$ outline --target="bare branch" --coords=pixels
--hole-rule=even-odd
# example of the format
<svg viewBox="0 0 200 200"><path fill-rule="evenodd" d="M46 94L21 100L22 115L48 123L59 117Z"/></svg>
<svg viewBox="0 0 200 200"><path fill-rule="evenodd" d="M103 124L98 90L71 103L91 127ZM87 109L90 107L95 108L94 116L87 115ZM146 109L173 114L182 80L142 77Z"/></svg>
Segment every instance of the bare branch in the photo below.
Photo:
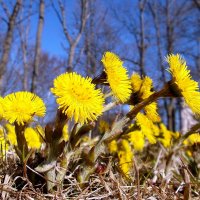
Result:
<svg viewBox="0 0 200 200"><path fill-rule="evenodd" d="M9 18L10 16L9 10L6 5L4 1L0 0L0 3L7 17Z"/></svg>
<svg viewBox="0 0 200 200"><path fill-rule="evenodd" d="M62 26L63 31L66 38L69 43L69 54L67 63L68 67L67 66L67 71L72 72L75 53L76 48L81 38L85 28L87 20L89 16L88 11L88 1L86 0L81 0L81 14L80 18L81 23L79 29L78 34L73 38L70 34L67 27L66 16L66 12L65 7L61 1L62 0L58 0L59 10L60 8L60 14L59 12L52 0L52 5L55 12L58 18L58 19Z"/></svg>
<svg viewBox="0 0 200 200"><path fill-rule="evenodd" d="M43 28L44 20L44 10L45 6L44 4L44 0L40 0L40 6L39 10L40 8L39 15L39 20L37 32L36 42L35 53L33 69L32 77L31 92L33 92L35 90L36 86L36 79L38 76L39 61L41 49L41 37Z"/></svg>

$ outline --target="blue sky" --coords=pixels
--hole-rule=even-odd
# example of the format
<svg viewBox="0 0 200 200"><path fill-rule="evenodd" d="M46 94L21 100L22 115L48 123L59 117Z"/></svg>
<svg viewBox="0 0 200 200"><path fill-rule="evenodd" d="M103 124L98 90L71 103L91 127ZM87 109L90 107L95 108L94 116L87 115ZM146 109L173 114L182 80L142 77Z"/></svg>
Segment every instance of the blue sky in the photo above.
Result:
<svg viewBox="0 0 200 200"><path fill-rule="evenodd" d="M53 55L61 56L65 56L65 52L62 46L62 44L66 45L67 43L63 34L63 31L60 23L52 7L49 5L45 10L45 18L42 36L42 48L43 50L48 52ZM73 16L76 10L77 2L80 2L77 0L66 0L67 4L66 9L68 13L67 14L67 21L68 19L67 25L69 30L73 28L74 16ZM102 0L97 0L97 1L101 7L101 8L108 14L106 15L111 17L111 10L109 10L113 3L116 5L119 4L124 6L125 8L126 4L123 3L127 1L123 2L119 0L112 0L108 1ZM32 25L33 41L34 39L38 21L38 16L37 14L32 17L32 22L31 27ZM46 3L47 5L50 1L51 0L47 0Z"/></svg>

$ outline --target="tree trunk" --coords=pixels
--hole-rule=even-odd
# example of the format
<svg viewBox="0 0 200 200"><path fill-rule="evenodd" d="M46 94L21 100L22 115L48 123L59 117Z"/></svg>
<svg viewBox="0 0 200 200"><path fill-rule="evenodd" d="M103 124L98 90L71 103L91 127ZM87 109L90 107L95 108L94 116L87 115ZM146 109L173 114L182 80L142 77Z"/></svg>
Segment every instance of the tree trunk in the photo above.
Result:
<svg viewBox="0 0 200 200"><path fill-rule="evenodd" d="M33 67L32 78L31 88L31 92L34 92L36 88L36 82L38 77L39 63L40 56L41 50L41 39L43 27L44 21L44 11L45 7L44 0L40 0L39 11L39 19L37 33L36 41L35 54Z"/></svg>
<svg viewBox="0 0 200 200"><path fill-rule="evenodd" d="M9 16L8 26L4 42L3 47L2 55L0 61L0 90L2 93L3 81L3 76L7 67L11 47L13 35L15 24L16 19L21 7L22 1L23 0L17 0L15 4L14 8L10 17Z"/></svg>

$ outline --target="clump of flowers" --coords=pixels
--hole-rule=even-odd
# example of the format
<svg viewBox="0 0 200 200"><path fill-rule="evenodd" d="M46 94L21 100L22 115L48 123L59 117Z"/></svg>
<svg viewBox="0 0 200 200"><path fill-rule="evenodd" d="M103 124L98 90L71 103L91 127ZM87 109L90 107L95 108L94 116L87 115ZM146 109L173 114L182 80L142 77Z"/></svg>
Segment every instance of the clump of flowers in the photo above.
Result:
<svg viewBox="0 0 200 200"><path fill-rule="evenodd" d="M43 141L38 131L37 132L37 127L35 128L29 127L25 129L24 134L27 144L29 148L38 149L40 148ZM17 146L18 145L17 142L17 138L15 130L15 126L14 126L10 124L6 124L7 136L7 140L9 141L11 145Z"/></svg>
<svg viewBox="0 0 200 200"><path fill-rule="evenodd" d="M3 120L4 127L0 132L0 142L1 152L5 152L8 148L13 146L25 170L27 162L34 159L38 152L38 158L42 157L42 161L35 161L34 166L38 165L34 170L45 175L47 183L47 190L52 192L55 188L61 191L67 171L75 171L74 175L81 182L80 187L84 187L83 183L87 181L92 173L98 173L97 167L101 168L101 173L106 173L102 166L102 159L110 164L113 160L117 162L118 169L125 178L131 179L131 172L137 169L136 162L133 164L134 158L142 154L141 159L148 158L148 161L155 156L151 154L151 146L153 150L163 145L166 149L159 152L161 158L168 157L167 164L169 163L173 153L185 145L190 146L200 143L200 138L198 133L190 134L187 139L177 132L172 132L163 124L157 111L158 106L156 102L160 97L184 97L185 101L191 108L194 113L200 114L200 108L199 104L200 96L198 83L192 80L190 72L187 68L186 63L179 54L175 55L171 54L166 58L170 67L168 71L172 74L172 80L165 84L161 90L155 91L153 87L153 82L151 78L147 76L143 77L136 73L129 78L128 73L121 60L117 55L111 52L106 52L101 59L104 69L98 78L83 77L75 72L69 73L64 73L55 78L53 86L50 91L55 95L58 106L57 113L54 121L42 127L34 117L44 117L46 110L44 102L35 94L23 91L9 94L3 98L0 97L0 117L8 121L7 125ZM126 104L133 107L122 117L120 115L126 111L122 105L123 112L116 109L119 113L112 112L112 120L105 112L112 109L116 106ZM101 84L109 86L109 93L103 94L101 88ZM112 94L116 99L109 98ZM109 120L106 121L102 120L104 117ZM138 184L140 182L139 177L137 177ZM173 148L176 144L178 148ZM110 160L110 155L114 158ZM134 174L139 175L139 171ZM155 165L159 162L158 158ZM105 155L109 152L109 156Z"/></svg>

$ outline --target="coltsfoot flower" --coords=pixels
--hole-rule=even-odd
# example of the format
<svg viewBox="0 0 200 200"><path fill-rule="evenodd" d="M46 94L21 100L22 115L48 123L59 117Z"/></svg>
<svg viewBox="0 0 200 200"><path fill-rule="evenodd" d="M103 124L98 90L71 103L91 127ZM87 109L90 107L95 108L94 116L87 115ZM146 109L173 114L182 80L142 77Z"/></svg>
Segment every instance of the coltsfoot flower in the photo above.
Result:
<svg viewBox="0 0 200 200"><path fill-rule="evenodd" d="M148 117L141 113L138 113L136 117L136 121L137 125L141 128L142 133L146 136L148 140L151 144L155 144L156 142L156 137L155 137L156 135L154 131L154 125L153 123Z"/></svg>
<svg viewBox="0 0 200 200"><path fill-rule="evenodd" d="M194 133L192 134L188 137L188 138L183 141L183 144L187 146L191 146L195 144L200 143L200 134L198 133Z"/></svg>
<svg viewBox="0 0 200 200"><path fill-rule="evenodd" d="M109 152L114 154L115 153L116 153L118 149L117 145L117 141L116 140L112 140L108 145Z"/></svg>
<svg viewBox="0 0 200 200"><path fill-rule="evenodd" d="M9 148L9 146L6 140L4 133L3 127L1 125L0 127L0 157L4 157L6 153Z"/></svg>
<svg viewBox="0 0 200 200"><path fill-rule="evenodd" d="M92 83L92 79L88 77L86 78L82 77L78 74L73 72L74 73L66 73L62 74L59 76L54 80L54 88L51 88L52 93L58 98L56 100L59 105L59 109L61 109L63 113L64 113L70 118L74 118L75 122L78 122L82 124L84 123L88 123L89 121L93 121L97 119L97 117L101 115L103 111L103 107L104 101L103 95L100 89L95 89L95 85Z"/></svg>
<svg viewBox="0 0 200 200"><path fill-rule="evenodd" d="M17 146L17 139L15 131L15 126L12 125L8 123L5 125L7 132L7 138L11 145L13 145Z"/></svg>
<svg viewBox="0 0 200 200"><path fill-rule="evenodd" d="M141 130L135 130L133 131L128 133L128 137L129 137L128 139L131 144L132 144L134 149L138 151L142 151L144 147L145 143L145 140L144 135Z"/></svg>
<svg viewBox="0 0 200 200"><path fill-rule="evenodd" d="M167 70L171 73L172 77L172 85L174 84L176 85L176 89L178 89L178 93L179 93L183 96L186 103L191 109L194 113L199 114L200 114L200 103L199 105L200 99L200 95L198 82L197 82L193 80L190 74L190 70L188 70L188 68L186 64L186 62L179 54L173 55L175 54L169 54L171 55L167 56L166 60L169 64L169 69Z"/></svg>
<svg viewBox="0 0 200 200"><path fill-rule="evenodd" d="M162 133L162 138L158 138L159 142L160 140L161 142L163 145L163 146L167 148L170 147L171 143L172 137L173 136L171 131L168 130L166 126L162 123L160 125L161 135Z"/></svg>
<svg viewBox="0 0 200 200"><path fill-rule="evenodd" d="M3 99L0 95L0 118L4 117L3 116Z"/></svg>
<svg viewBox="0 0 200 200"><path fill-rule="evenodd" d="M62 131L62 138L60 138L66 142L69 140L69 133L68 128L68 124L65 124Z"/></svg>
<svg viewBox="0 0 200 200"><path fill-rule="evenodd" d="M40 136L37 131L32 128L33 127L29 127L25 129L25 133L24 131L26 141L29 148L38 149L39 149L42 143L41 142Z"/></svg>
<svg viewBox="0 0 200 200"><path fill-rule="evenodd" d="M34 128L30 127L26 128L24 133L27 144L29 148L39 149L43 141L41 138L40 134L38 133L38 129L39 125L38 127L37 125L36 130ZM11 144L17 146L17 138L15 130L15 126L14 126L10 124L6 124L7 134L7 138L10 143Z"/></svg>
<svg viewBox="0 0 200 200"><path fill-rule="evenodd" d="M132 89L134 93L135 94L133 98L134 98L133 101L135 101L138 103L149 97L150 95L154 93L152 90L153 86L153 82L151 78L147 76L145 76L142 80L139 74L135 73L131 75L131 81ZM160 117L157 111L157 103L155 102L152 103L144 107L144 110L148 118L154 122L158 122L160 121Z"/></svg>
<svg viewBox="0 0 200 200"><path fill-rule="evenodd" d="M119 145L118 156L119 162L119 166L121 170L125 176L125 177L129 178L130 176L130 172L133 167L133 153L130 145L128 141L128 140L123 139L123 141L122 139Z"/></svg>
<svg viewBox="0 0 200 200"><path fill-rule="evenodd" d="M123 103L128 100L131 94L131 82L128 76L127 71L123 66L123 63L117 55L111 52L106 52L101 60L104 66L106 74L107 74L107 80L109 84L114 96Z"/></svg>
<svg viewBox="0 0 200 200"><path fill-rule="evenodd" d="M23 125L24 123L32 121L34 116L42 117L45 115L46 109L45 105L42 99L40 98L36 95L30 92L22 91L18 92L12 93L4 97L2 104L4 112L3 117L11 123L17 122L16 123L19 125Z"/></svg>

